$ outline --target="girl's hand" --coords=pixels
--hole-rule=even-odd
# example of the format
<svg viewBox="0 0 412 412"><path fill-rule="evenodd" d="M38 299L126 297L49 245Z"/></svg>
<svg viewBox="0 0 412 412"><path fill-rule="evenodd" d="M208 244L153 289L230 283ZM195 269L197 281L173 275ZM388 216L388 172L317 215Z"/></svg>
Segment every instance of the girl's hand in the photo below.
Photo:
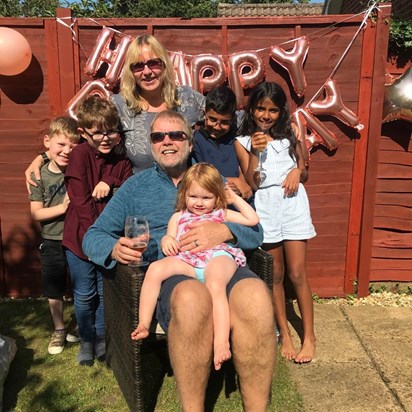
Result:
<svg viewBox="0 0 412 412"><path fill-rule="evenodd" d="M162 238L161 243L161 247L162 251L165 256L176 256L179 252L180 248L178 243L175 238L170 235L166 235Z"/></svg>
<svg viewBox="0 0 412 412"><path fill-rule="evenodd" d="M235 183L231 181L229 181L225 184L228 185L236 194L241 195L241 193L239 189Z"/></svg>
<svg viewBox="0 0 412 412"><path fill-rule="evenodd" d="M253 193L251 187L242 179L236 178L236 182L232 181L228 181L227 183L229 186L235 193L236 194L240 196L244 199L249 199L252 195Z"/></svg>
<svg viewBox="0 0 412 412"><path fill-rule="evenodd" d="M263 132L259 131L253 134L251 138L251 144L252 150L257 151L261 151L265 150L268 141L267 138L267 134Z"/></svg>
<svg viewBox="0 0 412 412"><path fill-rule="evenodd" d="M110 186L106 183L102 181L100 181L95 187L92 193L92 196L95 201L99 201L108 196L110 192Z"/></svg>
<svg viewBox="0 0 412 412"><path fill-rule="evenodd" d="M226 199L228 204L233 204L238 196L231 188L228 183L226 183L225 188Z"/></svg>
<svg viewBox="0 0 412 412"><path fill-rule="evenodd" d="M298 168L293 168L288 174L284 181L283 180L282 187L284 188L284 192L286 196L293 196L297 191L299 186L301 173L302 173L302 170Z"/></svg>

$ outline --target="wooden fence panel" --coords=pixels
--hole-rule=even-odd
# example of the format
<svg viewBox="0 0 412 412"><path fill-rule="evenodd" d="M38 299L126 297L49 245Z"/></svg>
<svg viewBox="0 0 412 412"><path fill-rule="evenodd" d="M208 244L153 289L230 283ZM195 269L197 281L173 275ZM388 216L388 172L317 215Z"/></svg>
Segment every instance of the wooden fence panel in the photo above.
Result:
<svg viewBox="0 0 412 412"><path fill-rule="evenodd" d="M412 124L404 121L396 121L383 125L380 140L380 144L374 214L371 258L370 281L412 281L412 187L411 183L412 177Z"/></svg>

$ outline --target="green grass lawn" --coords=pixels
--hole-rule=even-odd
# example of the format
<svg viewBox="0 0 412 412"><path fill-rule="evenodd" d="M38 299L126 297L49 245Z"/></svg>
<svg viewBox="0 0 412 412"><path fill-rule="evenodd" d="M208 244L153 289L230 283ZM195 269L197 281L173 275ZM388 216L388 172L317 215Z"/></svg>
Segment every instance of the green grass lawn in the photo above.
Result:
<svg viewBox="0 0 412 412"><path fill-rule="evenodd" d="M67 344L62 354L52 356L48 354L47 347L52 329L52 325L46 300L19 300L0 299L0 334L16 339L18 349L4 386L3 411L32 412L42 411L49 412L70 412L74 411L87 412L109 411L124 412L129 410L111 370L104 365L97 362L90 368L77 366L76 359L78 344ZM302 410L302 399L290 377L288 366L279 356L272 388L272 401L268 411L298 412ZM181 411L173 376L165 377L157 403L156 411L163 412ZM220 412L242 412L241 399L238 391L233 392L227 397L224 390L222 390L212 410ZM65 315L68 322L72 313L72 306L67 306Z"/></svg>

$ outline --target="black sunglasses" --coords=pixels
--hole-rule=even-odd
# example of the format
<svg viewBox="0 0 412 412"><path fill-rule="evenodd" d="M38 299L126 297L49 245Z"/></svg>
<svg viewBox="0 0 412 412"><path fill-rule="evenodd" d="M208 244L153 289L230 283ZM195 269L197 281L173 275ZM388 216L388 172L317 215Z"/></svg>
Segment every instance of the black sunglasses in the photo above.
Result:
<svg viewBox="0 0 412 412"><path fill-rule="evenodd" d="M159 58L155 58L157 59L151 59L146 62L138 62L130 64L130 69L133 73L142 72L146 66L151 70L161 69L163 66L163 61Z"/></svg>
<svg viewBox="0 0 412 412"><path fill-rule="evenodd" d="M150 133L151 142L154 143L159 143L163 142L166 136L167 135L171 141L176 141L181 142L187 139L187 136L185 132L181 131L171 131L167 132L154 132Z"/></svg>

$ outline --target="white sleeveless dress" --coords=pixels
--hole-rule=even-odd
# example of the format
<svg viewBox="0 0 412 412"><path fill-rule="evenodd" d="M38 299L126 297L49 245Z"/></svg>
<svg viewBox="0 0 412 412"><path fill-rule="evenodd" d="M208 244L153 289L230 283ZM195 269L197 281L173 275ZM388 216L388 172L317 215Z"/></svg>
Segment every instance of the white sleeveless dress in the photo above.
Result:
<svg viewBox="0 0 412 412"><path fill-rule="evenodd" d="M285 196L284 190L281 186L290 170L297 167L296 161L289 156L289 149L290 143L288 139L282 139L268 142L267 149L263 154L263 166L266 171L261 171L261 182L259 187L255 194L255 207L264 231L264 243L276 243L286 240L306 240L315 237L316 233L311 218L308 197L304 187L300 182L298 190L293 196ZM250 136L240 136L236 138L249 153L251 147Z"/></svg>

